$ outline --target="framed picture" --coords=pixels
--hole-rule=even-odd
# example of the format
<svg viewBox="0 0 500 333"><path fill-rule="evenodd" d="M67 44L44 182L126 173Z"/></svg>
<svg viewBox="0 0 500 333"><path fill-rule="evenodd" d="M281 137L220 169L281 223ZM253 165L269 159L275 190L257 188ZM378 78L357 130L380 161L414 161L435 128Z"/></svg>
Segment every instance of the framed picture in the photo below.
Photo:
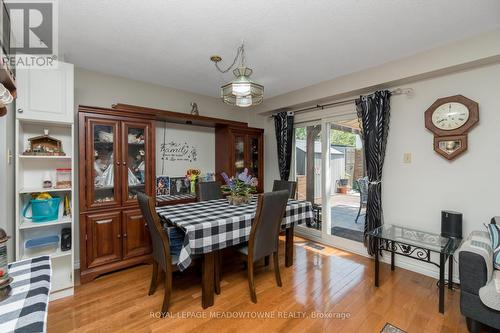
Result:
<svg viewBox="0 0 500 333"><path fill-rule="evenodd" d="M171 177L170 180L170 195L187 194L191 193L190 192L190 184L188 180L184 177Z"/></svg>
<svg viewBox="0 0 500 333"><path fill-rule="evenodd" d="M157 196L162 195L170 195L170 177L166 176L157 176L156 179L156 194Z"/></svg>

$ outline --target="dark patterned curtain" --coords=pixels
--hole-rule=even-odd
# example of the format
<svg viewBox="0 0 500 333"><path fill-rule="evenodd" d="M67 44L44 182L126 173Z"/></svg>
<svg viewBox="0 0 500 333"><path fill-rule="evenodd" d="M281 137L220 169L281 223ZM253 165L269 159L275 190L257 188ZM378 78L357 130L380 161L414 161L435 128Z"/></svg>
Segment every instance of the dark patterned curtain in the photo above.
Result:
<svg viewBox="0 0 500 333"><path fill-rule="evenodd" d="M292 151L293 135L294 130L293 126L294 122L294 117L292 113L282 112L275 115L274 116L277 145L278 162L280 175L281 180L285 180L288 181L290 172Z"/></svg>
<svg viewBox="0 0 500 333"><path fill-rule="evenodd" d="M364 142L364 147L367 175L369 180L367 205L365 218L364 235L364 242L370 255L375 254L373 238L367 236L367 233L383 224L382 199L381 195L382 179L382 172L389 128L390 112L390 92L386 90L384 91L378 91L371 95L363 96L356 100L357 113L362 131L362 135Z"/></svg>

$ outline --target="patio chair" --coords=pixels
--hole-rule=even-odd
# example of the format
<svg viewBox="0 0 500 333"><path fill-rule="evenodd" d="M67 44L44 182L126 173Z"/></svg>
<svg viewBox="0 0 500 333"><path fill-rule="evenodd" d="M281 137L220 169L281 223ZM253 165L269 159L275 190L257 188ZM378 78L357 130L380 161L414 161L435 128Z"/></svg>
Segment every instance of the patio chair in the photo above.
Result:
<svg viewBox="0 0 500 333"><path fill-rule="evenodd" d="M364 177L357 180L356 179L357 186L358 184L358 189L360 193L360 201L358 213L355 220L356 224L360 216L362 208L366 207L368 195L368 177Z"/></svg>

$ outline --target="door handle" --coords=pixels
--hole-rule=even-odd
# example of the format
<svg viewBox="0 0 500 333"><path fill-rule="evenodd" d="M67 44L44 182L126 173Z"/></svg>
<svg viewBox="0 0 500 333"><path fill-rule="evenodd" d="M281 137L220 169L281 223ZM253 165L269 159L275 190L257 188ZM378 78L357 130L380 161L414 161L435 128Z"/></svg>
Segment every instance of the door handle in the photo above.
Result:
<svg viewBox="0 0 500 333"><path fill-rule="evenodd" d="M127 234L126 233L122 235L124 236L122 237L127 238Z"/></svg>
<svg viewBox="0 0 500 333"><path fill-rule="evenodd" d="M120 239L121 237L121 235L119 234L117 234L117 238Z"/></svg>
<svg viewBox="0 0 500 333"><path fill-rule="evenodd" d="M23 113L24 110L21 108L19 108L17 109L18 113Z"/></svg>
<svg viewBox="0 0 500 333"><path fill-rule="evenodd" d="M126 166L127 164L124 160L122 163L123 166Z"/></svg>
<svg viewBox="0 0 500 333"><path fill-rule="evenodd" d="M110 223L113 221L110 219L106 220L102 220L95 222L98 224L105 224Z"/></svg>

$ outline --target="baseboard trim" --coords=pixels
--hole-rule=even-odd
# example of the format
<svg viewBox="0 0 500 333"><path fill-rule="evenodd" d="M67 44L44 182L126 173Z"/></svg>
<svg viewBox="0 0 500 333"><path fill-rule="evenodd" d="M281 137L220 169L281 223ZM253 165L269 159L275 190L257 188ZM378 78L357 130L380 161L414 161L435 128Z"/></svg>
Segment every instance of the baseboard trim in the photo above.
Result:
<svg viewBox="0 0 500 333"><path fill-rule="evenodd" d="M66 297L74 295L74 288L72 287L69 288L57 291L50 293L49 298L49 302Z"/></svg>
<svg viewBox="0 0 500 333"><path fill-rule="evenodd" d="M306 239L351 253L366 257L371 258L368 254L363 244L358 242L338 237L334 237L335 241L324 239L319 235L310 234L299 228L296 228L294 233L298 236ZM437 279L439 278L439 271L437 267L429 263L424 263L417 260L395 255L395 266L401 268L420 274ZM458 263L454 261L454 266L453 283L459 283L458 267ZM390 264L390 257L389 253L385 253L379 261ZM448 265L445 266L445 279L448 279ZM433 258L438 262L439 258Z"/></svg>

